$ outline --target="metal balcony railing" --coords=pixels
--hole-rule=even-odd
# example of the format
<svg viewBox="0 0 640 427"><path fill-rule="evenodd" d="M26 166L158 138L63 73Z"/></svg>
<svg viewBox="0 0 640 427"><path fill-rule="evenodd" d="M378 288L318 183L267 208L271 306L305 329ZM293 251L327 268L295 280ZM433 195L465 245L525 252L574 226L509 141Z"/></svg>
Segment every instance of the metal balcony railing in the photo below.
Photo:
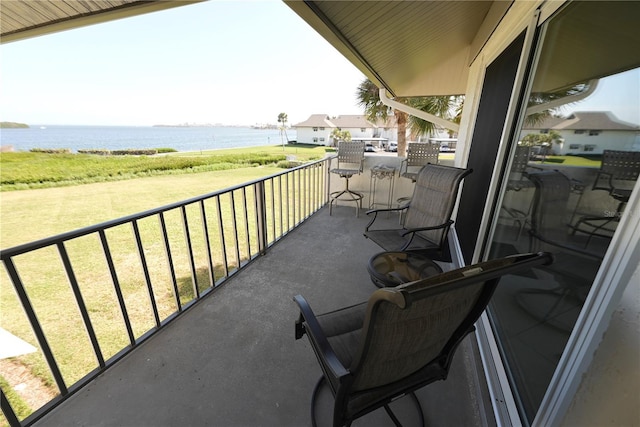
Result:
<svg viewBox="0 0 640 427"><path fill-rule="evenodd" d="M24 337L34 336L40 351L27 356L24 365L46 377L47 368L51 375L44 380L58 389L57 396L21 420L12 407L9 390L1 389L2 412L11 426L29 426L219 286L327 203L329 158L321 160L247 183L158 208L0 251L6 274L16 293L15 310L5 314L15 317L10 321L13 334ZM68 329L59 331L61 323Z"/></svg>

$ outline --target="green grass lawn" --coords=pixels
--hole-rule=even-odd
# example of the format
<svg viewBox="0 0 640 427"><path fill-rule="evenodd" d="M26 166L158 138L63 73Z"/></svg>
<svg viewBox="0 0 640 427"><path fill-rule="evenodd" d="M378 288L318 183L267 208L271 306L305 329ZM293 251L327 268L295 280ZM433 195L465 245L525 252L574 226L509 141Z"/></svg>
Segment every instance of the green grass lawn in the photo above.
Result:
<svg viewBox="0 0 640 427"><path fill-rule="evenodd" d="M33 152L8 152L0 154L0 189L4 191L58 187L98 182L117 181L150 176L184 174L243 168L250 166L260 166L279 163L292 156L301 161L307 161L323 158L329 149L325 147L292 144L284 146L266 146L235 149L172 153L150 156L106 156L83 154L53 154Z"/></svg>

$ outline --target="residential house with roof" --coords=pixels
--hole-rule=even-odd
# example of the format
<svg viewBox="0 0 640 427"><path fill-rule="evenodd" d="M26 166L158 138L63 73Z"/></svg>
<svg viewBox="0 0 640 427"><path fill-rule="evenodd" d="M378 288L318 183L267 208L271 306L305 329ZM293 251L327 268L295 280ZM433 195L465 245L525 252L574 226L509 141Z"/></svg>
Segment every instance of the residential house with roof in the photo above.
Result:
<svg viewBox="0 0 640 427"><path fill-rule="evenodd" d="M298 143L322 145L331 145L331 133L336 126L331 122L329 116L325 114L312 114L308 119L302 122L292 125L292 128L295 129L297 134L296 139Z"/></svg>
<svg viewBox="0 0 640 427"><path fill-rule="evenodd" d="M603 150L635 150L640 149L640 127L636 124L629 123L619 120L611 111L582 111L573 113L566 118L550 116L542 122L524 126L521 136L538 133L547 133L554 130L560 135L561 139L558 143L554 144L551 150L558 155L587 155L602 154Z"/></svg>
<svg viewBox="0 0 640 427"><path fill-rule="evenodd" d="M313 114L306 120L291 126L297 131L297 141L300 143L322 145L331 145L333 142L331 135L335 128L344 131L348 131L353 139L371 140L379 137L378 126L367 120L365 116L359 115L345 115L330 117L325 114Z"/></svg>

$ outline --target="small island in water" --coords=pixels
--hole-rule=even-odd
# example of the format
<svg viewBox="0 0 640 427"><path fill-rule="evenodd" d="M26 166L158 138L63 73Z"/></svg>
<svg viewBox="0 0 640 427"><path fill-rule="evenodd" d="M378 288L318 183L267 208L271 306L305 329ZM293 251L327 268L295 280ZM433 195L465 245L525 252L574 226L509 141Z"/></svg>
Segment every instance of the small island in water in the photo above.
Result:
<svg viewBox="0 0 640 427"><path fill-rule="evenodd" d="M0 122L0 128L29 128L29 125L22 123L12 122L8 122L2 121L4 122Z"/></svg>

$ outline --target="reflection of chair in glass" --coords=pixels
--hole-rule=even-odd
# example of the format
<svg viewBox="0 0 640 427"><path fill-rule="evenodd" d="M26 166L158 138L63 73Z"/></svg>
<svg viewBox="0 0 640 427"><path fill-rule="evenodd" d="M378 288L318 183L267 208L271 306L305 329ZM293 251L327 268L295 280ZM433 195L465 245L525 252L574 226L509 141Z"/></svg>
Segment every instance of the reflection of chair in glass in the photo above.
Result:
<svg viewBox="0 0 640 427"><path fill-rule="evenodd" d="M529 165L530 151L530 147L526 146L517 146L509 175L506 190L508 192L519 192L522 190L530 189L534 187L533 183L528 179L527 174L528 169L531 169ZM524 198L525 205L510 206L504 203L501 209L500 219L513 221L518 224L518 232L515 240L518 240L526 224L530 221L531 209L531 198Z"/></svg>
<svg viewBox="0 0 640 427"><path fill-rule="evenodd" d="M552 274L557 283L555 287L526 288L517 292L516 300L523 309L538 319L565 330L570 330L572 325L567 324L567 319L563 319L562 315L573 308L582 307L604 254L606 246L597 251L590 251L584 248L583 238L570 235L568 223L568 202L571 189L571 182L569 178L554 169L529 174L530 179L536 187L531 217L530 242L530 252L543 250L553 252L556 262L546 270Z"/></svg>
<svg viewBox="0 0 640 427"><path fill-rule="evenodd" d="M337 206L338 201L347 201L356 203L356 216L358 216L362 201L363 194L349 189L349 180L352 176L361 174L363 170L364 158L364 153L365 143L353 141L341 141L338 143L337 166L329 172L336 174L345 179L346 184L344 190L331 193L330 210L330 216L334 202Z"/></svg>
<svg viewBox="0 0 640 427"><path fill-rule="evenodd" d="M594 236L610 238L614 232L625 206L629 199L634 185L640 174L640 151L626 151L604 150L601 167L597 174L592 190L604 190L618 203L616 210L599 216L582 216L573 226L573 233L579 232Z"/></svg>
<svg viewBox="0 0 640 427"><path fill-rule="evenodd" d="M439 165L427 164L422 168L418 174L411 201L406 205L398 208L371 210L366 213L372 217L363 234L387 251L419 250L432 253L436 256L449 256L444 253L448 231L453 222L451 218L456 201L459 189L463 179L473 171L471 170ZM391 229L371 229L379 212L406 211L404 223L401 228Z"/></svg>
<svg viewBox="0 0 640 427"><path fill-rule="evenodd" d="M400 176L410 179L415 183L419 170L428 163L434 164L438 164L439 150L439 144L429 143L422 143L414 142L408 144L406 159L403 160L400 167Z"/></svg>
<svg viewBox="0 0 640 427"><path fill-rule="evenodd" d="M299 339L306 334L324 373L312 393L312 426L315 422L316 397L323 383L328 384L333 396L333 426L351 425L354 420L378 408L384 408L396 425L401 425L388 405L394 400L408 393L417 405L421 421L424 426L423 413L414 391L436 381L447 379L455 351L465 336L474 330L474 324L487 305L501 277L553 261L549 253L512 256L469 266L425 279L375 291L366 302L316 316L306 300L300 295L293 298L301 310L295 329L295 338Z"/></svg>

